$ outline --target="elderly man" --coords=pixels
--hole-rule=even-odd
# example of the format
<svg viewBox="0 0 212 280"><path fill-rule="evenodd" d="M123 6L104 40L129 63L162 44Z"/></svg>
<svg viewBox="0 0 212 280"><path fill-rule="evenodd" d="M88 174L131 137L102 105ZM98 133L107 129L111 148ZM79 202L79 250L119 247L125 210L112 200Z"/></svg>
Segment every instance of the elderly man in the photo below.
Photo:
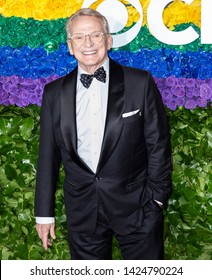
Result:
<svg viewBox="0 0 212 280"><path fill-rule="evenodd" d="M168 124L163 104L158 90L150 73L146 71L120 65L107 56L112 46L112 40L106 18L98 12L89 8L85 8L78 11L69 18L66 25L67 41L70 52L78 60L78 66L69 74L45 86L43 98L40 125L41 129L35 202L36 228L46 250L51 243L50 238L55 238L54 221L55 193L60 165L63 164L65 172L64 189L64 194L70 249L72 259L103 260L112 259L112 237L115 236L119 244L124 259L163 259L163 212L162 207L167 203L171 190L171 157Z"/></svg>

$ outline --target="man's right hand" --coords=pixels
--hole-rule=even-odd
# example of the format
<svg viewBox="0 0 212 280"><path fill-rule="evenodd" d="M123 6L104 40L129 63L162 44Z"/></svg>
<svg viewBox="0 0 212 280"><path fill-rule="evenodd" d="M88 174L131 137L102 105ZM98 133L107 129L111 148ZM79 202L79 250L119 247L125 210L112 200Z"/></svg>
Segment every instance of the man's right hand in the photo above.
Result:
<svg viewBox="0 0 212 280"><path fill-rule="evenodd" d="M47 250L49 246L53 245L52 244L51 239L50 241L49 234L52 239L56 239L55 230L55 223L50 223L52 224L36 224L36 229L40 238L42 241L44 249Z"/></svg>

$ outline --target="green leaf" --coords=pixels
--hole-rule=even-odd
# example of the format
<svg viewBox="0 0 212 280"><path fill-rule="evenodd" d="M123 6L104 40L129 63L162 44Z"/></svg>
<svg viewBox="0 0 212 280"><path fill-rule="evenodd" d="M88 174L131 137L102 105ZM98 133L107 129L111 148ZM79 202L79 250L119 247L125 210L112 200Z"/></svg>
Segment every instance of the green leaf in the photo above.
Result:
<svg viewBox="0 0 212 280"><path fill-rule="evenodd" d="M24 226L21 227L21 228L24 234L26 235L30 234L29 233L28 229Z"/></svg>
<svg viewBox="0 0 212 280"><path fill-rule="evenodd" d="M24 140L28 140L31 134L34 127L34 122L32 117L28 117L28 118L23 119L20 124L19 129L19 131Z"/></svg>
<svg viewBox="0 0 212 280"><path fill-rule="evenodd" d="M5 167L5 173L8 179L9 180L13 180L17 178L17 173L14 167L10 164L6 164Z"/></svg>
<svg viewBox="0 0 212 280"><path fill-rule="evenodd" d="M6 135L4 134L7 129L7 125L6 127L7 124L5 119L1 117L0 120L0 135Z"/></svg>
<svg viewBox="0 0 212 280"><path fill-rule="evenodd" d="M9 260L10 257L13 256L14 253L11 251L13 250L11 250L5 246L4 246L1 251L1 255L2 255L1 259L4 260Z"/></svg>

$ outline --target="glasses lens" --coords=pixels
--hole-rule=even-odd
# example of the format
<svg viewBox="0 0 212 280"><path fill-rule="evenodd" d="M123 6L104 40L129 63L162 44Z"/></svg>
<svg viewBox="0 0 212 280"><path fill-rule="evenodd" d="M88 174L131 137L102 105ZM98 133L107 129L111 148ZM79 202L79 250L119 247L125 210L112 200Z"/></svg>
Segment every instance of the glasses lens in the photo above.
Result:
<svg viewBox="0 0 212 280"><path fill-rule="evenodd" d="M74 35L72 38L72 39L76 45L80 45L84 43L85 37L85 35L83 34L76 34L78 35Z"/></svg>
<svg viewBox="0 0 212 280"><path fill-rule="evenodd" d="M90 33L90 38L93 43L97 43L101 42L101 41L103 37L103 33L99 32L95 32L91 34Z"/></svg>

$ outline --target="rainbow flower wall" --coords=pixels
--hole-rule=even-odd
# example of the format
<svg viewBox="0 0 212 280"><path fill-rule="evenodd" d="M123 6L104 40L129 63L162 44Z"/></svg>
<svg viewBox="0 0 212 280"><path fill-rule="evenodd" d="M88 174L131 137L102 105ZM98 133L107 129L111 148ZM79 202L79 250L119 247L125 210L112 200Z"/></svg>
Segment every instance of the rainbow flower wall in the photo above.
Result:
<svg viewBox="0 0 212 280"><path fill-rule="evenodd" d="M0 1L1 23L0 54L1 61L0 70L0 103L4 105L16 105L21 107L33 104L41 105L43 85L48 82L71 71L76 65L75 59L69 55L66 43L66 37L64 26L67 17L81 7L83 1L4 1ZM212 100L212 80L211 45L201 45L199 39L190 44L182 46L171 46L160 43L149 32L144 18L143 26L135 40L126 46L112 50L111 57L124 64L149 70L155 78L162 95L164 103L170 110L175 110L177 106L183 106L188 109L193 109L197 107L206 107ZM175 1L164 11L164 21L171 29L182 30L188 25L192 24L198 32L200 25L200 1L194 1L192 5L187 5L181 1ZM138 20L138 15L134 7L129 5L128 10L129 14L128 27ZM145 11L150 1L141 1ZM95 2L95 8L102 1Z"/></svg>
<svg viewBox="0 0 212 280"><path fill-rule="evenodd" d="M66 241L65 218L63 211L62 190L58 190L57 217L58 238L50 253L43 252L34 229L33 206L33 198L35 181L37 148L39 133L39 113L44 85L49 82L68 73L77 65L74 57L70 56L66 44L65 23L67 18L82 6L83 0L66 1L62 0L0 0L0 164L0 186L1 190L0 205L1 214L0 225L0 246L2 259L69 259L68 248ZM212 77L212 45L201 44L200 38L187 45L168 45L159 41L150 34L147 23L147 10L151 0L140 0L144 14L142 28L134 40L128 44L110 51L110 56L122 64L148 70L152 73L159 88L166 108L170 123L172 137L173 157L173 195L168 208L165 212L165 246L167 259L212 259L212 183L211 167L212 143L211 127ZM191 25L200 35L201 15L201 0L195 0L189 5L179 0L175 0L164 10L163 17L164 22L170 30L180 31ZM135 8L128 1L122 1L126 6L129 15L126 30L132 27L139 20L139 15ZM114 240L114 258L119 260L120 254L116 242ZM96 1L91 7L96 9L102 1Z"/></svg>

